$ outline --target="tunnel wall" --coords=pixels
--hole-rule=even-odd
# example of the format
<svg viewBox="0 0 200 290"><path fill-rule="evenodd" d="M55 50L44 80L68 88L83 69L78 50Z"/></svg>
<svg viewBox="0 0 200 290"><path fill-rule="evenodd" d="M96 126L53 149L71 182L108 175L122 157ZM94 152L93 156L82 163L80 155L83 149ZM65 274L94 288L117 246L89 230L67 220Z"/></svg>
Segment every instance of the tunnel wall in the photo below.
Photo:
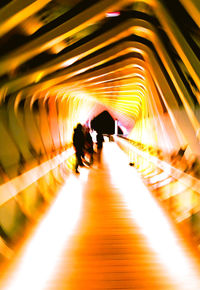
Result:
<svg viewBox="0 0 200 290"><path fill-rule="evenodd" d="M63 154L71 148L72 144L72 140L73 130L79 122L83 123L89 118L89 112L93 106L93 102L84 100L71 98L66 96L58 98L51 96L46 99L42 98L21 100L17 102L15 98L11 98L7 103L0 104L0 150L0 189L1 193L0 200L0 238L2 242L3 248L0 247L0 254L4 257L10 257L9 247L13 247L16 242L21 238L30 225L35 223L44 210L49 206L54 199L63 183L65 178L73 168L74 159L73 155L69 155L62 163L59 158L63 158ZM22 191L12 187L13 182L19 182L19 188L23 188L23 183L27 184ZM52 166L56 157L59 162L57 166ZM33 171L33 175L26 176L27 173ZM41 171L44 170L44 175Z"/></svg>

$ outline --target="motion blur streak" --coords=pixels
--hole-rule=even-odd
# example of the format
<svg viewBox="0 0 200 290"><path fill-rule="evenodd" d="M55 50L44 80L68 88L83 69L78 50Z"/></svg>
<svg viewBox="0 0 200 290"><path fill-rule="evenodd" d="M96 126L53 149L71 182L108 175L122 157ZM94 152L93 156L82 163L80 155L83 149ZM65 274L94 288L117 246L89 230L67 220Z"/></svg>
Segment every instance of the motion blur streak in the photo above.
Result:
<svg viewBox="0 0 200 290"><path fill-rule="evenodd" d="M37 166L21 175L17 176L17 177L12 179L12 180L0 185L0 190L1 194L0 201L0 205L4 203L17 194L22 191L34 182L35 182L51 170L55 168L64 161L71 156L74 152L75 151L71 148L64 152L45 162L40 165Z"/></svg>
<svg viewBox="0 0 200 290"><path fill-rule="evenodd" d="M177 280L181 287L181 289L199 289L200 285L200 280L195 269L195 265L189 255L189 251L182 246L182 241L178 238L167 217L158 205L133 168L128 166L128 160L126 155L116 146L115 150L118 151L118 158L113 158L113 147L111 151L110 148L105 146L106 160L109 165L112 179L114 184L119 187L129 209L130 209L132 217L137 223L141 229L142 233L147 237L149 244L158 255L158 257L167 269L173 280Z"/></svg>
<svg viewBox="0 0 200 290"><path fill-rule="evenodd" d="M16 266L16 271L12 277L8 277L9 281L5 287L4 290L13 289L19 289L23 290L27 289L32 290L38 290L43 289L55 270L67 241L74 230L80 215L82 203L82 194L83 182L74 176L70 176L60 192L57 198L47 214L41 222L33 236L28 242L25 250L23 250L24 254L20 259Z"/></svg>

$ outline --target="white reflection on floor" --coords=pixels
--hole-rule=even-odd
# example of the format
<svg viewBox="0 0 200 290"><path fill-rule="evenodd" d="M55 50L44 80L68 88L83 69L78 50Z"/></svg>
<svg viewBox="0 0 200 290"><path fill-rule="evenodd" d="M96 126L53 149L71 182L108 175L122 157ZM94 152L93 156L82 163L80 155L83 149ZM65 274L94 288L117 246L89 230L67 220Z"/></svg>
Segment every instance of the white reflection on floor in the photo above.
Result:
<svg viewBox="0 0 200 290"><path fill-rule="evenodd" d="M37 290L44 289L46 284L53 274L68 240L74 231L81 212L82 200L82 193L84 185L83 179L86 182L88 171L84 171L83 177L72 175L69 177L50 209L43 220L42 220L33 236L28 243L19 262L16 266L16 270L9 279L8 284L2 289L6 290L8 289L17 290Z"/></svg>
<svg viewBox="0 0 200 290"><path fill-rule="evenodd" d="M180 284L181 289L200 289L200 280L198 276L196 266L190 255L191 255L183 246L181 242L178 238L174 230L170 225L169 221L163 210L158 205L144 184L134 168L130 167L127 155L115 144L105 144L104 149L104 157L108 164L113 184L119 188L135 222L139 225L141 231L146 237L151 247L158 255L160 260L164 265L174 281Z"/></svg>

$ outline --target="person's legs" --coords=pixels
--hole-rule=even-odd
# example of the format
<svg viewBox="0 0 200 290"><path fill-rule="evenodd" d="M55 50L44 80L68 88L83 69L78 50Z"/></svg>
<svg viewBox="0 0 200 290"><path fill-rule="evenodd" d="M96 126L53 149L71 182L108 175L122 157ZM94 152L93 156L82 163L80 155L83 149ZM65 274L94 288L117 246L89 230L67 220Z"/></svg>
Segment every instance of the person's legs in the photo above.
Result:
<svg viewBox="0 0 200 290"><path fill-rule="evenodd" d="M85 155L83 150L81 150L80 153L79 164L80 166L84 166L83 161L84 159L85 161Z"/></svg>
<svg viewBox="0 0 200 290"><path fill-rule="evenodd" d="M78 171L78 166L82 166L83 165L81 156L81 152L80 151L76 151L76 160L75 169L76 173L80 173Z"/></svg>
<svg viewBox="0 0 200 290"><path fill-rule="evenodd" d="M75 168L75 172L78 173L78 166L79 164L78 155L76 151L76 159Z"/></svg>
<svg viewBox="0 0 200 290"><path fill-rule="evenodd" d="M101 161L101 154L102 148L98 148L97 151L98 159L98 163L102 162Z"/></svg>

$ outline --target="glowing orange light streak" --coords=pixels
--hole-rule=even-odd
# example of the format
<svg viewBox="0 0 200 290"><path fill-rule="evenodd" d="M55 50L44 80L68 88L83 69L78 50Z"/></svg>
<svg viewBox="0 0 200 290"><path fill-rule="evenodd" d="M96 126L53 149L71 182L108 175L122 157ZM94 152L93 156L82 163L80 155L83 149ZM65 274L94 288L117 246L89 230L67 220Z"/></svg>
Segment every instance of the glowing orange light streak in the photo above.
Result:
<svg viewBox="0 0 200 290"><path fill-rule="evenodd" d="M61 64L61 67L67 67L71 65L79 59L79 57L74 57L70 59L69 59Z"/></svg>
<svg viewBox="0 0 200 290"><path fill-rule="evenodd" d="M47 286L48 290L48 283L56 269L63 252L71 235L74 231L81 212L83 182L84 182L74 176L70 176L63 187L49 211L39 225L32 237L29 241L16 265L15 272L10 275L4 282L5 285L4 290L19 289L23 290L27 289L32 290L42 290ZM84 176L84 180L86 180L88 176Z"/></svg>
<svg viewBox="0 0 200 290"><path fill-rule="evenodd" d="M160 168L164 171L169 173L170 171L170 175L174 178L177 179L187 187L189 187L194 190L200 193L200 180L190 175L189 175L182 171L172 166L166 162L157 158L157 157L151 155L146 152L140 150L133 145L122 139L116 137L114 138L118 140L117 141L130 149L130 151L132 151L139 155L148 160L148 162L151 162L159 168ZM179 178L182 177L181 179Z"/></svg>
<svg viewBox="0 0 200 290"><path fill-rule="evenodd" d="M101 90L108 89L125 87L133 85L131 86L135 87L135 85L139 85L137 86L144 88L142 89L146 90L146 87L142 84L138 82L134 82L134 84L130 83L122 84L118 85L106 86L102 87L102 86L98 88L94 89L97 90ZM121 93L121 90L120 91ZM123 90L122 91L123 93Z"/></svg>
<svg viewBox="0 0 200 290"><path fill-rule="evenodd" d="M62 163L71 156L74 152L75 151L71 148L62 153L36 167L13 179L5 183L0 186L0 205L1 205L13 197L20 192L43 176L51 170L55 168L60 164Z"/></svg>

